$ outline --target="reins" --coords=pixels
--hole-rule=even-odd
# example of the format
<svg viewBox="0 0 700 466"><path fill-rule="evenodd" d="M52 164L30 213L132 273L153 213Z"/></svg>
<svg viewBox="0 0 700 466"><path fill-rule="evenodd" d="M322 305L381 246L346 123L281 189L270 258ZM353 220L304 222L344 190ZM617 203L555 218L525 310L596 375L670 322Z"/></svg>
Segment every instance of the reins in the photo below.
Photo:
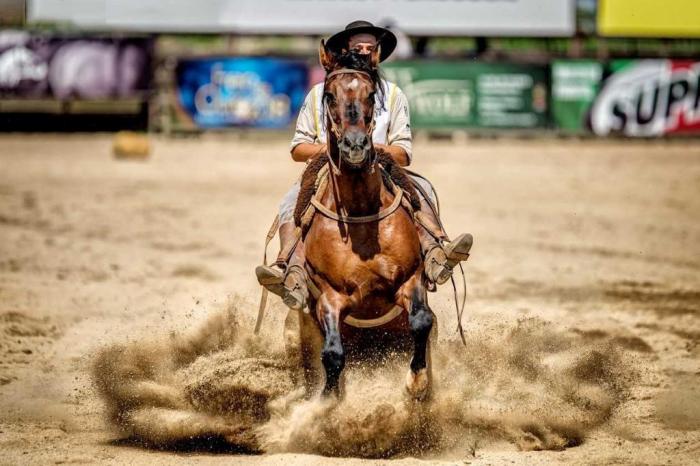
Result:
<svg viewBox="0 0 700 466"><path fill-rule="evenodd" d="M334 118L330 115L328 106L325 100L325 96L323 96L323 114L330 127L330 130L338 141L341 136L341 132ZM342 68L328 73L325 79L324 90L330 78L342 74L357 74L365 76L371 80L371 77L369 73L363 71L346 68ZM339 158L338 165L336 165L330 153L330 146L327 144L327 153L332 172L336 176L340 174L340 166L342 162L342 158ZM371 139L375 124L374 111L374 107L372 110L372 119L367 128L367 133ZM374 165L372 163L372 169L374 169Z"/></svg>
<svg viewBox="0 0 700 466"><path fill-rule="evenodd" d="M337 178L341 173L340 167L342 163L342 157L339 157L337 166L330 152L330 144L327 144L326 153L330 166L329 175L331 182L333 194L338 212L334 212L322 204L319 200L314 197L311 202L318 211L325 216L341 223L366 223L383 219L394 212L400 206L403 195L403 191L397 187L394 188L395 199L389 207L376 214L365 216L350 216L344 213L345 210L340 201L339 189L337 182ZM340 140L342 134L330 112L324 96L323 101L323 111L326 123L336 140ZM328 73L325 80L324 89L331 78L338 75L345 74L359 74L371 79L369 73L363 71L347 68L342 68ZM375 127L374 108L372 108L372 118L367 128L367 133L371 139ZM370 161L371 172L374 173L374 166L376 162L376 153L374 150L372 154L374 159Z"/></svg>
<svg viewBox="0 0 700 466"><path fill-rule="evenodd" d="M395 185L393 187L394 199L390 206L375 214L363 216L350 216L332 211L315 197L311 199L311 203L317 210L321 214L331 219L341 223L354 224L367 223L384 219L396 211L401 205L404 194L402 189Z"/></svg>
<svg viewBox="0 0 700 466"><path fill-rule="evenodd" d="M457 330L460 336L462 342L465 347L467 345L462 324L463 315L466 305L467 294L466 275L463 266L459 262L459 266L462 278L462 298L461 302L459 301L457 288L455 280L454 273L450 278L453 290L455 307L457 320ZM440 204L437 192L433 189L436 200L436 206L430 199L429 195L420 183L414 183L415 187L428 202L427 203L434 214L435 218L439 224L440 228L445 231L439 214L440 208ZM440 238L435 237L430 229L423 225L419 218L417 217L423 228L430 234L434 236L437 241L440 241ZM423 176L409 170L405 170L410 174L425 179Z"/></svg>

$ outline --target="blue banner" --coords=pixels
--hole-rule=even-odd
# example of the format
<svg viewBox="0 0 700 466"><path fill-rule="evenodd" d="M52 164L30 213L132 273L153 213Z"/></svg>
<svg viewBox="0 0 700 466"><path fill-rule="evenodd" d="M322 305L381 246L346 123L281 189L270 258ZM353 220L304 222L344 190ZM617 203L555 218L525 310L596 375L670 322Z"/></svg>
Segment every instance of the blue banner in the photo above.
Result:
<svg viewBox="0 0 700 466"><path fill-rule="evenodd" d="M263 57L225 57L215 58L184 60L179 62L176 73L178 98L181 105L198 127L205 128L217 128L235 126L274 128L283 128L292 124L303 103L308 87L308 68L305 62L292 60Z"/></svg>

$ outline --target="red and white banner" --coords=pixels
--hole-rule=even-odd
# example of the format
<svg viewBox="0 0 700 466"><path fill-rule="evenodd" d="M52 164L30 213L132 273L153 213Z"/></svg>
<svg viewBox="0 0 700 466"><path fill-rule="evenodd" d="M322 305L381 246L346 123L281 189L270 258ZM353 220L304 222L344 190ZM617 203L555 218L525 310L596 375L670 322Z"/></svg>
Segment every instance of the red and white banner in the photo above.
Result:
<svg viewBox="0 0 700 466"><path fill-rule="evenodd" d="M591 109L590 124L594 133L598 135L621 134L629 136L650 137L676 133L700 133L700 61L650 60L623 60L611 63L612 74L606 79Z"/></svg>

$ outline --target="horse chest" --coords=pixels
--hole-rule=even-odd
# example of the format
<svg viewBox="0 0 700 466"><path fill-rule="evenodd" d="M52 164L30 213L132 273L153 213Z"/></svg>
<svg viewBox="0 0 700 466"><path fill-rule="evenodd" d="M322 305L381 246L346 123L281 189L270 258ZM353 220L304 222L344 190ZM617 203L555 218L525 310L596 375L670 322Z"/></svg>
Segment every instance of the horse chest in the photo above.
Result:
<svg viewBox="0 0 700 466"><path fill-rule="evenodd" d="M420 248L415 228L408 217L397 216L397 218L375 224L348 225L345 236L341 233L336 222L315 222L308 234L314 240L307 244L307 259L313 270L320 274L336 289L342 289L346 292L363 296L395 290L413 274L418 266L420 257Z"/></svg>

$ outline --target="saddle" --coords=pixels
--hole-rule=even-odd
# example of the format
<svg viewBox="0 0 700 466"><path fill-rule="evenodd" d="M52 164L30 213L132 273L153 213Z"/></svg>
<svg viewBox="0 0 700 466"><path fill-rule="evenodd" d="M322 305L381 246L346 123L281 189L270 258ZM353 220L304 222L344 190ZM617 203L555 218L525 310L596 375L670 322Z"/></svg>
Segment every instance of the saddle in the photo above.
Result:
<svg viewBox="0 0 700 466"><path fill-rule="evenodd" d="M296 240L290 243L286 249L280 252L279 257L284 257L288 261L299 240L303 240L317 212L345 223L359 223L378 220L392 213L400 206L404 207L414 221L423 227L436 238L440 238L440 226L436 225L421 216L421 202L418 192L419 190L439 219L439 206L432 203L429 196L420 185L411 179L408 175L420 176L401 167L385 151L377 151L378 164L384 184L395 196L395 200L391 206L378 214L368 217L348 218L331 211L321 204L321 200L328 188L329 161L327 154L317 157L308 164L302 175L300 183L300 190L294 212L294 220L296 228ZM279 216L277 216L270 228L266 239L263 263L267 264L267 246L275 235L279 226Z"/></svg>

